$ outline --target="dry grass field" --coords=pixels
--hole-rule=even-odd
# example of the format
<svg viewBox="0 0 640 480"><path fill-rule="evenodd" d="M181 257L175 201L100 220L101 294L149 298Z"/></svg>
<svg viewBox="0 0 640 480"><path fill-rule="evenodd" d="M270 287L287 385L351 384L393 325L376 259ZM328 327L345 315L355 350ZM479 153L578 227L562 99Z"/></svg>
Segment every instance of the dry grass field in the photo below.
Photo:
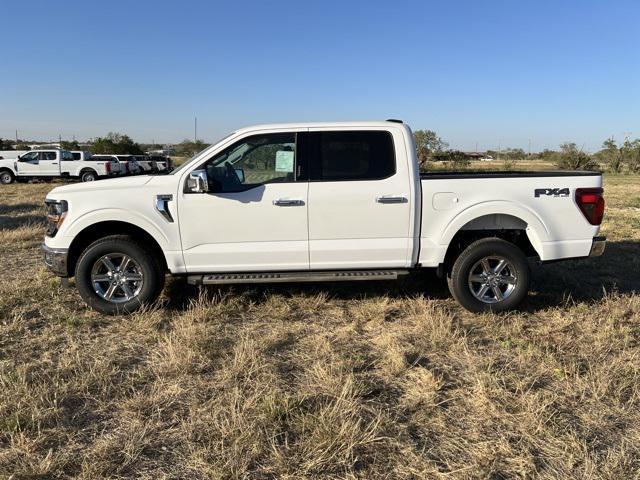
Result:
<svg viewBox="0 0 640 480"><path fill-rule="evenodd" d="M607 176L605 182L607 209L604 230L610 241L604 258L535 267L531 297L520 311L503 315L471 315L456 305L439 279L427 273L399 283L214 288L198 291L177 280L169 282L160 307L128 317L105 317L87 309L74 289L65 289L43 266L38 248L43 234L43 199L51 184L16 184L0 188L0 248L3 267L0 279L0 478L24 479L47 478L368 478L640 478L640 293L640 176Z"/></svg>

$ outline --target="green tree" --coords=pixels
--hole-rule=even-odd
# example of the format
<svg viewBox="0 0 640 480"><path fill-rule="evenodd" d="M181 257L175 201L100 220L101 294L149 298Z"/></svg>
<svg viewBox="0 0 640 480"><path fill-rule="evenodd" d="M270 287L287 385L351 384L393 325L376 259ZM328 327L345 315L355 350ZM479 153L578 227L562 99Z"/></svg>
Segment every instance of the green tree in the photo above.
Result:
<svg viewBox="0 0 640 480"><path fill-rule="evenodd" d="M632 141L628 139L626 139L620 150L622 161L628 167L631 172L636 173L640 172L640 139L636 139Z"/></svg>
<svg viewBox="0 0 640 480"><path fill-rule="evenodd" d="M560 169L579 170L588 170L597 169L598 165L595 159L590 155L582 150L577 148L576 143L568 142L560 145L560 152L557 157L556 164Z"/></svg>
<svg viewBox="0 0 640 480"><path fill-rule="evenodd" d="M128 135L113 132L109 132L105 137L99 137L94 140L91 151L95 154L125 154L140 155L144 153L139 144L135 143Z"/></svg>
<svg viewBox="0 0 640 480"><path fill-rule="evenodd" d="M190 157L203 150L210 145L200 140L195 141L186 139L180 143L175 146L177 156L183 156Z"/></svg>
<svg viewBox="0 0 640 480"><path fill-rule="evenodd" d="M622 152L612 137L603 142L601 151L596 154L597 158L601 159L607 166L610 171L614 173L618 173L622 171L624 165Z"/></svg>
<svg viewBox="0 0 640 480"><path fill-rule="evenodd" d="M445 150L448 146L448 143L444 141L432 130L417 130L413 132L420 168L423 169L426 167L426 162L433 160L434 155Z"/></svg>
<svg viewBox="0 0 640 480"><path fill-rule="evenodd" d="M452 164L453 169L462 169L466 168L470 165L470 161L468 157L465 153L458 150L449 150L436 153L433 156L433 160L437 161L448 162Z"/></svg>
<svg viewBox="0 0 640 480"><path fill-rule="evenodd" d="M75 140L70 142L68 141L61 141L60 144L62 149L65 150L80 150L79 143Z"/></svg>

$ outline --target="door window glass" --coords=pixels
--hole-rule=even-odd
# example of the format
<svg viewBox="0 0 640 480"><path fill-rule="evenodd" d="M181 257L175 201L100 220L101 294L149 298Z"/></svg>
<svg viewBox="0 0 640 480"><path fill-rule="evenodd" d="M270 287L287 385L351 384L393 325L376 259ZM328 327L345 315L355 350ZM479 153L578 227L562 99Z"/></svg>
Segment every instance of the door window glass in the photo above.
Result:
<svg viewBox="0 0 640 480"><path fill-rule="evenodd" d="M394 147L391 133L384 131L337 131L335 132L314 132L309 134L309 145L311 162L310 169L310 180L315 181L380 180L395 174L396 169Z"/></svg>
<svg viewBox="0 0 640 480"><path fill-rule="evenodd" d="M20 157L20 161L23 162L37 163L38 159L38 152L30 152L25 154Z"/></svg>
<svg viewBox="0 0 640 480"><path fill-rule="evenodd" d="M207 171L210 192L235 192L247 190L267 183L286 182L295 182L296 162L296 133L280 133L273 134L256 135L245 138L229 147L206 162L203 167Z"/></svg>

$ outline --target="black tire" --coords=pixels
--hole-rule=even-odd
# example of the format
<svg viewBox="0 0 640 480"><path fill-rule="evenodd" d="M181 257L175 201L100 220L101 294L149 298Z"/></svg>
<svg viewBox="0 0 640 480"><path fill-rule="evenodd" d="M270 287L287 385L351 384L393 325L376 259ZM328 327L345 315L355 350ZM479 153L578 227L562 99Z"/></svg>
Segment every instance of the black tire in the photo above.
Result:
<svg viewBox="0 0 640 480"><path fill-rule="evenodd" d="M13 183L15 181L15 177L13 173L9 170L3 170L1 171L0 172L0 183L5 185Z"/></svg>
<svg viewBox="0 0 640 480"><path fill-rule="evenodd" d="M498 238L486 238L474 242L461 252L455 261L447 277L449 289L454 298L466 309L472 312L481 312L488 311L497 312L515 309L524 300L527 295L530 283L530 269L526 256L518 247L511 243ZM500 265L504 265L501 272L495 273ZM505 264L500 264L501 260L505 260ZM484 280L477 281L480 277ZM484 261L490 262L485 265ZM489 275L484 274L488 271Z"/></svg>
<svg viewBox="0 0 640 480"><path fill-rule="evenodd" d="M87 182L94 181L98 179L98 177L97 173L93 170L85 170L81 172L80 177L81 181L83 182Z"/></svg>
<svg viewBox="0 0 640 480"><path fill-rule="evenodd" d="M75 275L77 287L82 298L92 308L104 314L111 315L134 312L142 306L152 304L159 296L164 286L165 279L164 272L159 262L141 245L134 238L124 235L112 235L96 241L87 247L80 256L76 266ZM101 259L107 256L116 257L120 255L128 256L136 268L136 272L131 272L132 275L137 273L141 275L140 283L131 283L136 290L136 295L128 300L124 289L118 287L121 293L119 297L114 295L114 301L110 301L101 296L98 291L103 285L108 286L112 284L110 280L101 282L96 289L92 280L92 273L95 272L94 268L101 266Z"/></svg>

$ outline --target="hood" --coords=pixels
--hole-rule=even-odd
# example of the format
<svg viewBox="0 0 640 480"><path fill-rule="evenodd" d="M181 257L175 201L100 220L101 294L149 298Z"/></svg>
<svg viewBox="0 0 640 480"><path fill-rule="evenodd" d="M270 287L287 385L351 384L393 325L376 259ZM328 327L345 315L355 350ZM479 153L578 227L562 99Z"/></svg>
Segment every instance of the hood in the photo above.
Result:
<svg viewBox="0 0 640 480"><path fill-rule="evenodd" d="M110 190L121 190L141 187L148 183L153 177L149 175L97 180L93 182L84 182L66 185L54 188L50 193L56 195L69 193L90 192Z"/></svg>
<svg viewBox="0 0 640 480"><path fill-rule="evenodd" d="M17 158L3 158L5 159L0 159L0 166L4 166L9 167L12 169L14 168L14 162L18 161L17 160Z"/></svg>

